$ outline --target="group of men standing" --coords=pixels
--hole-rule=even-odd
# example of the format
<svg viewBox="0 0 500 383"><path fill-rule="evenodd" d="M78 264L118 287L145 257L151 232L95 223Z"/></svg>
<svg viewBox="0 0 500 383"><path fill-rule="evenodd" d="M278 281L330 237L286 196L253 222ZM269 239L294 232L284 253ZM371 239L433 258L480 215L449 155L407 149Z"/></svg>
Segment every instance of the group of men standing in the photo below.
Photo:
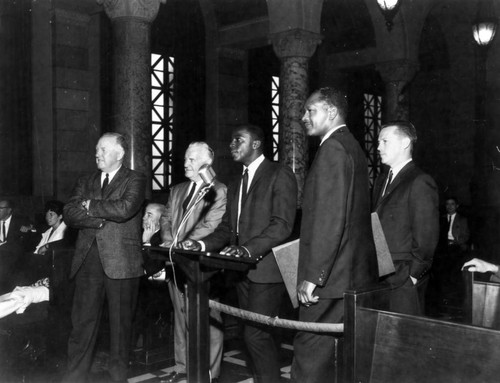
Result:
<svg viewBox="0 0 500 383"><path fill-rule="evenodd" d="M371 208L367 164L364 152L345 124L348 108L346 95L334 88L322 88L313 93L306 102L303 120L307 134L322 140L305 182L300 241L297 293L300 302L299 319L303 321L333 323L341 322L343 317L343 291L378 281L377 258L373 241L370 212L376 212L379 216L396 269L385 281L393 286L391 304L392 310L421 315L423 293L438 236L438 198L435 182L413 164L411 157L416 137L415 128L408 121L386 124L380 133L379 148L382 162L391 170L379 176L375 184ZM166 209L156 205L156 215L161 214L160 226L144 216L142 242L149 242L153 236L166 247L176 246L192 250L218 251L230 257L251 257L258 261L256 267L237 277L236 287L240 308L273 317L278 315L285 288L272 248L289 240L294 224L297 205L297 182L290 167L267 160L263 155L264 133L257 126L245 125L234 129L229 147L234 161L242 164L242 173L228 187L216 181L210 191L201 198L197 198L204 185L199 173L201 166L212 164L215 155L206 143L192 143L185 152L184 171L189 181L172 187ZM80 229L72 271L76 284L73 312L73 330L69 342L68 382L84 381L89 369L105 294L109 301L110 337L109 375L112 381L126 380L132 320L142 268L140 218L146 185L144 176L122 165L127 149L122 136L116 133L105 133L96 146L97 172L79 180L71 198L64 210L67 223ZM299 331L295 338L292 382L324 382L334 375L334 338L330 335ZM275 383L280 381L279 355L270 329L256 324L247 324L243 331L257 383ZM169 288L175 312L175 371L164 380L171 383L186 380L185 319L181 274L174 272L170 275ZM222 349L221 316L211 312L211 340L210 361L212 377L218 378ZM184 224L180 223L188 210L190 214Z"/></svg>

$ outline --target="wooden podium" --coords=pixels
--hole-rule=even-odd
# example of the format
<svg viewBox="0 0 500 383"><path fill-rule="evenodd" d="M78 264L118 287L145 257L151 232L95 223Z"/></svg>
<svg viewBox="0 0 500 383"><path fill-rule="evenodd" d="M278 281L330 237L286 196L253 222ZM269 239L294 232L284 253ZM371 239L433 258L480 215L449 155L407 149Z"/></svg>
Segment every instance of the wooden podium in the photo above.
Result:
<svg viewBox="0 0 500 383"><path fill-rule="evenodd" d="M221 255L217 253L192 251L177 249L172 251L172 260L185 274L187 282L188 350L187 383L210 383L209 368L209 306L208 287L209 280L218 270L223 269L245 271L255 264L256 260L248 258L236 258ZM150 258L170 261L168 248L160 247L150 247L148 250Z"/></svg>

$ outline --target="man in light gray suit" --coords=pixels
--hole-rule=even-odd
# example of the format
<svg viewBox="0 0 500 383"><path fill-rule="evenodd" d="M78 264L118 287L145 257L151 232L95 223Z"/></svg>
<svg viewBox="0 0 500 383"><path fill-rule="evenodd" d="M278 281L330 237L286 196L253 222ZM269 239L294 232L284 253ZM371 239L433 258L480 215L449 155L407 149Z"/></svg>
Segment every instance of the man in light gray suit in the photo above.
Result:
<svg viewBox="0 0 500 383"><path fill-rule="evenodd" d="M63 381L68 382L86 382L91 363L105 296L108 303L110 327L110 350L108 372L112 381L126 381L127 376L132 320L135 308L139 283L139 277L143 275L141 247L141 210L145 197L146 179L143 174L122 166L127 149L126 139L118 133L106 133L99 140L96 147L96 162L99 170L78 180L69 201L64 208L65 221L70 226L80 229L70 274L70 278L75 278L75 294L73 302L72 319L73 327L68 344L68 362L67 371Z"/></svg>
<svg viewBox="0 0 500 383"><path fill-rule="evenodd" d="M190 144L185 153L184 164L185 176L190 180L176 185L171 188L166 213L161 219L162 246L171 247L175 241L180 242L186 239L198 240L213 232L220 222L226 208L226 197L227 189L225 185L214 179L214 184L208 193L195 205L198 195L204 186L204 182L198 172L203 165L212 165L214 158L214 154L211 148L204 142L195 142ZM187 354L186 339L187 331L186 326L185 297L183 293L184 278L181 272L174 272L168 282L169 291L174 309L174 324L175 370L170 374L162 378L162 382L172 383L186 380L186 360ZM223 342L222 321L219 311L210 310L210 369L212 380L219 377ZM181 226L182 219L193 206L193 211L185 223Z"/></svg>

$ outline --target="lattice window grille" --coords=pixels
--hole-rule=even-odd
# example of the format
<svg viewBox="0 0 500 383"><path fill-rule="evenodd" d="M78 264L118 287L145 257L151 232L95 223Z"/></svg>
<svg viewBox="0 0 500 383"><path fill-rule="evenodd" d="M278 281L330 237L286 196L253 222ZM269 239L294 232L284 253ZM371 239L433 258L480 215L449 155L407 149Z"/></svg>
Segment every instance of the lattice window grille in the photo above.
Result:
<svg viewBox="0 0 500 383"><path fill-rule="evenodd" d="M151 54L151 86L152 108L151 124L152 142L152 191L159 191L166 190L172 181L172 149L173 135L174 113L174 71L175 61L173 57L169 57L157 54Z"/></svg>
<svg viewBox="0 0 500 383"><path fill-rule="evenodd" d="M274 161L279 161L279 144L280 126L279 122L280 102L280 96L279 77L273 75L271 82L271 92L272 114L272 157Z"/></svg>
<svg viewBox="0 0 500 383"><path fill-rule="evenodd" d="M382 97L364 93L364 119L365 133L364 137L365 145L365 151L367 156L370 184L372 185L377 175L379 174L381 165L377 151L378 141L378 136L382 119Z"/></svg>

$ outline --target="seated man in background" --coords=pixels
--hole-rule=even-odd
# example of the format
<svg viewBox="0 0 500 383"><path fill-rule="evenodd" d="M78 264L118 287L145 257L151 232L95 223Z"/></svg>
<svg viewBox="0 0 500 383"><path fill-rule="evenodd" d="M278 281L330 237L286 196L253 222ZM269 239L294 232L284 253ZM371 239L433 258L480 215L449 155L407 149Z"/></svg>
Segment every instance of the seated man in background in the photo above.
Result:
<svg viewBox="0 0 500 383"><path fill-rule="evenodd" d="M162 242L160 227L160 217L166 213L166 209L165 205L158 203L148 203L145 210L142 222L143 231L142 238L142 242L143 246L159 246ZM147 252L143 252L144 264L144 268L147 275L150 276L159 272L165 267L165 262L158 260L151 259L147 256Z"/></svg>
<svg viewBox="0 0 500 383"><path fill-rule="evenodd" d="M35 241L32 231L33 227L27 219L14 212L14 208L12 202L8 200L1 200L0 203L0 294L5 293L11 290L15 287L15 271L20 259L24 252L33 250Z"/></svg>

